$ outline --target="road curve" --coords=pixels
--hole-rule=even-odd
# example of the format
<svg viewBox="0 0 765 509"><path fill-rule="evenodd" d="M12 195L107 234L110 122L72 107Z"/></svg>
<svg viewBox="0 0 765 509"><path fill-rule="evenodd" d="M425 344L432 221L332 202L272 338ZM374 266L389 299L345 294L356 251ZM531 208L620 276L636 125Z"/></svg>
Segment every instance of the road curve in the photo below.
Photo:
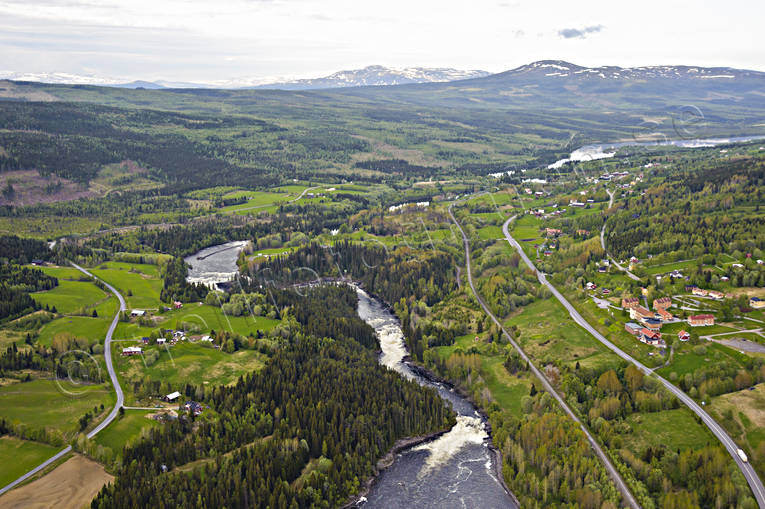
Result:
<svg viewBox="0 0 765 509"><path fill-rule="evenodd" d="M602 248L606 255L611 261L617 269L627 274L627 276L636 281L640 281L641 279L620 264L610 255L606 249L604 239L605 228L606 226L604 222L600 234L600 241ZM614 193L608 189L606 190L610 197L609 202L608 208L611 208L613 205Z"/></svg>
<svg viewBox="0 0 765 509"><path fill-rule="evenodd" d="M624 360L631 363L647 374L652 374L672 393L685 405L695 413L724 446L739 467L747 481L760 507L765 509L765 488L751 464L740 459L737 452L739 448L722 427L697 403L680 389L632 357L608 340L589 324L557 289L547 280L545 275L539 271L525 253L520 245L509 233L508 225L515 219L515 215L504 223L502 228L504 236L510 245L515 248L527 266L535 272L540 282L547 287L568 311L573 320L603 344Z"/></svg>
<svg viewBox="0 0 765 509"><path fill-rule="evenodd" d="M491 311L475 288L472 277L471 260L468 238L452 212L451 204L448 209L448 213L460 232L465 250L467 279L470 286L478 302L485 312L500 329L505 337L519 353L523 360L527 362L530 370L540 381L544 387L557 401L567 415L579 425L596 454L603 463L609 475L623 496L627 505L633 509L640 509L641 507L633 495L606 453L577 416L553 387L543 373L536 367L532 361L506 330L502 324Z"/></svg>
<svg viewBox="0 0 765 509"><path fill-rule="evenodd" d="M114 407L107 417L100 423L93 430L87 434L87 438L91 438L105 428L117 417L119 410L123 405L124 401L124 395L112 363L111 348L112 336L119 321L120 313L126 310L126 305L124 299L118 291L112 286L101 280L101 281L118 299L120 306L106 334L104 345L104 353L106 366L110 376L111 382L115 389L117 396L117 401ZM46 468L72 450L72 446L67 446L52 457L0 489L0 496L19 484ZM98 279L88 271L75 263L70 262L72 266L92 278Z"/></svg>

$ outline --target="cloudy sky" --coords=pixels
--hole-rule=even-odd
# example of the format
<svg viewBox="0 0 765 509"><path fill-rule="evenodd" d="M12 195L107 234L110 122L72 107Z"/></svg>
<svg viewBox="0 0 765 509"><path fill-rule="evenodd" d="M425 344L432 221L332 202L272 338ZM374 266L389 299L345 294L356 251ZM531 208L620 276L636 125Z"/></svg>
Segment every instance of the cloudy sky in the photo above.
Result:
<svg viewBox="0 0 765 509"><path fill-rule="evenodd" d="M521 0L354 0L0 0L0 71L33 72L62 72L115 78L209 82L244 77L316 77L340 70L379 64L394 67L416 66L476 69L498 72L540 59L561 59L584 65L614 65L629 66L671 64L736 67L765 70L765 31L760 27L765 16L765 1L705 1L645 0L640 2Z"/></svg>

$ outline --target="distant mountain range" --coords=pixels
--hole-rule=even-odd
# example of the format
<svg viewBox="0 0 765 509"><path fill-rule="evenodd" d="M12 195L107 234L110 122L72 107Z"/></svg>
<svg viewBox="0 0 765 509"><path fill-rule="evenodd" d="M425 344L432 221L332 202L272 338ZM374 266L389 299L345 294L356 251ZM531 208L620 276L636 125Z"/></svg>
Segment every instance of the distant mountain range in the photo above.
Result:
<svg viewBox="0 0 765 509"><path fill-rule="evenodd" d="M16 81L27 81L57 84L78 84L138 89L195 88L239 89L261 88L266 89L299 90L370 86L383 86L418 83L444 82L488 76L489 72L477 70L461 70L450 68L426 68L422 67L392 68L377 65L373 65L361 69L340 71L327 76L313 79L245 78L203 83L183 82L174 82L165 80L149 81L139 80L128 82L113 79L64 73L30 73L0 72L0 78Z"/></svg>

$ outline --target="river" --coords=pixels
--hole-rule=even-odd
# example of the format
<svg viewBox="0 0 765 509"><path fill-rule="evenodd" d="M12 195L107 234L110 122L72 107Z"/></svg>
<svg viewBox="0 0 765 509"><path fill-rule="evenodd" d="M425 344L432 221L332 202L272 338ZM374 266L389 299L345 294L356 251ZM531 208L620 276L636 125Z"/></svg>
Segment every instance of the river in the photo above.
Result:
<svg viewBox="0 0 765 509"><path fill-rule="evenodd" d="M397 455L392 465L381 472L369 492L356 506L366 509L391 508L445 509L452 508L479 509L519 508L512 497L507 493L497 477L496 457L489 448L489 437L486 424L472 403L445 385L432 382L413 370L403 360L408 354L397 318L379 301L358 288L358 315L376 331L382 351L379 362L405 377L423 385L435 388L443 399L448 402L457 414L457 423L452 429L437 438L405 450ZM236 259L245 242L231 242L226 244L209 247L185 259L191 266L187 280L212 285L230 280L237 270Z"/></svg>
<svg viewBox="0 0 765 509"><path fill-rule="evenodd" d="M192 283L202 283L212 288L218 283L226 282L233 279L237 271L236 262L240 251L246 245L248 241L235 241L224 244L208 247L190 256L186 257L185 261L190 267L186 280Z"/></svg>
<svg viewBox="0 0 765 509"><path fill-rule="evenodd" d="M648 147L663 146L672 146L686 148L695 148L710 147L718 145L734 143L739 143L765 139L765 136L740 136L738 137L697 139L682 140L637 141L597 144L585 145L572 152L568 158L562 159L548 165L548 169L556 169L569 162L588 161L613 157L620 148L631 146L644 146Z"/></svg>
<svg viewBox="0 0 765 509"><path fill-rule="evenodd" d="M447 386L432 382L411 369L404 361L404 357L408 354L397 318L378 301L361 289L357 289L359 300L358 315L376 331L382 351L379 362L409 379L436 389L441 397L449 403L457 414L457 422L453 428L440 437L399 453L390 467L382 471L369 492L357 505L365 509L384 508L464 508L468 509L517 508L517 504L505 490L496 475L496 458L489 448L489 438L484 421L471 403Z"/></svg>

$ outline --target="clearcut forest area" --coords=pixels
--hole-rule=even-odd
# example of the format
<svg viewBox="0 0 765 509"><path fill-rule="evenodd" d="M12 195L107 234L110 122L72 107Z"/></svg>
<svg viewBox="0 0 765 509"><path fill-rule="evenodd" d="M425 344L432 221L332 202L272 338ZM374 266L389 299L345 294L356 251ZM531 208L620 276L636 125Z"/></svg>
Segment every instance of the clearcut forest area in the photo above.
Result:
<svg viewBox="0 0 765 509"><path fill-rule="evenodd" d="M499 74L454 82L317 90L142 89L0 81L0 485L6 486L63 451L52 463L0 496L0 504L23 503L33 487L71 491L80 507L199 507L326 508L373 501L404 461L411 465L459 432L476 432L472 443L486 443L503 500L527 508L758 508L765 501L765 321L765 73L729 70L734 80L698 79L716 69L630 70L601 77L566 62L541 61ZM358 287L388 311L402 342L380 345L386 338L362 312ZM456 464L454 449L438 460L443 473ZM587 157L570 157L581 146L625 143L589 149ZM82 490L64 486L69 474L83 479ZM445 404L446 392L476 412ZM664 138L685 142L672 145L651 143ZM394 349L406 363L387 359ZM549 75L564 66L571 74Z"/></svg>

